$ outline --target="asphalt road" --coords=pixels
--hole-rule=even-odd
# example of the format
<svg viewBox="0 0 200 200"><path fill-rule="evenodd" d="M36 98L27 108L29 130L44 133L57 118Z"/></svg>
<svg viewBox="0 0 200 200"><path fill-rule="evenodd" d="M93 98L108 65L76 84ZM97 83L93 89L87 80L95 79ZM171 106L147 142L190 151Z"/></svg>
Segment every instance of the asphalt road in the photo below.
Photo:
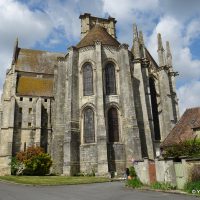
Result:
<svg viewBox="0 0 200 200"><path fill-rule="evenodd" d="M159 199L164 200L188 200L196 199L198 198L184 195L171 194L158 192L148 191L141 191L129 189L124 187L124 183L118 182L105 183L93 184L82 185L66 186L29 186L14 184L0 182L0 200L155 200Z"/></svg>

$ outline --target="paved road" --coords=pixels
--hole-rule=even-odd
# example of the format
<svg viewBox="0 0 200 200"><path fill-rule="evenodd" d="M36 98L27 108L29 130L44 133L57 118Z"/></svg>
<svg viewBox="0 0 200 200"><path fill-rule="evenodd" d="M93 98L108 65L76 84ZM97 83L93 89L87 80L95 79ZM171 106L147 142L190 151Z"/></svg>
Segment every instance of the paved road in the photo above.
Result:
<svg viewBox="0 0 200 200"><path fill-rule="evenodd" d="M27 186L0 182L0 200L159 200L188 200L197 199L197 198L189 196L173 194L164 193L148 191L140 191L129 189L124 187L124 183L116 182L107 183L91 184L84 185L64 186Z"/></svg>

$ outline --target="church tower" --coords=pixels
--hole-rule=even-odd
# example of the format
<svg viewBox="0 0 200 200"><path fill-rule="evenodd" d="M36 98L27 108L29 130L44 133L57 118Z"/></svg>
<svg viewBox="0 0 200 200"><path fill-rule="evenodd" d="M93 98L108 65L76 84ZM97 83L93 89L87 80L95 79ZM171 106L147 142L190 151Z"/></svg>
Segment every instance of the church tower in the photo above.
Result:
<svg viewBox="0 0 200 200"><path fill-rule="evenodd" d="M20 48L17 39L12 62L10 69L7 72L1 100L0 113L0 174L10 174L10 157L30 146L42 146L51 156L53 161L52 174L74 175L81 172L88 174L94 173L98 175L122 175L126 167L131 166L133 161L145 158L154 159L160 144L178 120L178 105L176 93L175 80L176 73L173 68L171 51L167 41L166 54L162 44L161 34L158 35L158 46L159 64L157 64L145 46L142 31L138 31L135 23L133 27L133 42L131 51L128 45L118 41L116 35L116 20L111 17L105 19L92 16L88 13L79 16L81 23L81 38L77 45L69 47L66 53L59 53Z"/></svg>

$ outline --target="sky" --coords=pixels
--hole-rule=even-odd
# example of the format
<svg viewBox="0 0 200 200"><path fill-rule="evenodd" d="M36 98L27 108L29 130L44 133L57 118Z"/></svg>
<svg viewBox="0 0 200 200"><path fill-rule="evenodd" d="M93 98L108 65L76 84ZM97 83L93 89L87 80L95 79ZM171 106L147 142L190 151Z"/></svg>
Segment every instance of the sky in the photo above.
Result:
<svg viewBox="0 0 200 200"><path fill-rule="evenodd" d="M0 65L1 69L0 78L0 93L2 93L3 83L5 79L6 70L10 67L13 54L13 50L16 39L18 37L20 47L59 52L67 52L67 48L77 44L80 39L80 23L79 14L90 13L94 16L105 18L109 16L116 18L117 37L120 43L127 43L131 49L133 36L133 23L137 23L138 29L143 31L146 47L157 61L157 33L161 33L164 47L166 40L170 42L171 49L173 57L173 62L174 70L180 72L176 80L177 90L179 101L180 113L182 114L186 108L200 106L200 1L198 0L112 0L0 0Z"/></svg>

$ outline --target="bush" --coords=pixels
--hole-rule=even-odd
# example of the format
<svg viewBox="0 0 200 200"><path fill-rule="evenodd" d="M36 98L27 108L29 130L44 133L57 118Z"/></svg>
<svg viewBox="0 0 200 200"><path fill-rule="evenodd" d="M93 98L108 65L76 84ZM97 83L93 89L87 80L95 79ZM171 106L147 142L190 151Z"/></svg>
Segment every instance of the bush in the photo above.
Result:
<svg viewBox="0 0 200 200"><path fill-rule="evenodd" d="M16 157L12 157L11 160L10 167L11 165L11 173L12 175L16 175L22 167L23 165L19 160L18 161Z"/></svg>
<svg viewBox="0 0 200 200"><path fill-rule="evenodd" d="M46 153L44 153L44 150L40 147L36 147L32 146L34 147L28 147L26 151L22 151L18 153L17 154L15 160L16 158L17 163L21 164L18 166L25 166L23 167L18 167L17 170L16 174L19 175L19 174L28 175L44 175L49 173L49 170L52 164L52 161L50 156ZM14 164L12 165L14 166ZM14 167L12 168L14 169Z"/></svg>
<svg viewBox="0 0 200 200"><path fill-rule="evenodd" d="M196 164L191 168L190 173L190 181L193 182L200 181L200 165Z"/></svg>
<svg viewBox="0 0 200 200"><path fill-rule="evenodd" d="M137 176L134 166L131 166L129 169L129 175L132 177L137 177Z"/></svg>
<svg viewBox="0 0 200 200"><path fill-rule="evenodd" d="M200 193L196 192L199 191L200 191L200 179L199 181L191 182L186 183L184 189L185 191L189 193L194 194L200 195Z"/></svg>
<svg viewBox="0 0 200 200"><path fill-rule="evenodd" d="M190 140L182 142L178 143L180 144L175 144L169 147L166 147L164 150L163 156L164 158L173 157L177 159L178 158L181 156L195 157L199 157L200 155L200 139L193 139L195 140Z"/></svg>
<svg viewBox="0 0 200 200"><path fill-rule="evenodd" d="M139 178L136 178L128 180L127 181L126 185L131 187L134 188L139 188L143 186L143 185Z"/></svg>
<svg viewBox="0 0 200 200"><path fill-rule="evenodd" d="M154 183L153 183L149 186L153 189L166 190L171 190L176 189L176 186L174 186L169 183L160 182L156 182Z"/></svg>

